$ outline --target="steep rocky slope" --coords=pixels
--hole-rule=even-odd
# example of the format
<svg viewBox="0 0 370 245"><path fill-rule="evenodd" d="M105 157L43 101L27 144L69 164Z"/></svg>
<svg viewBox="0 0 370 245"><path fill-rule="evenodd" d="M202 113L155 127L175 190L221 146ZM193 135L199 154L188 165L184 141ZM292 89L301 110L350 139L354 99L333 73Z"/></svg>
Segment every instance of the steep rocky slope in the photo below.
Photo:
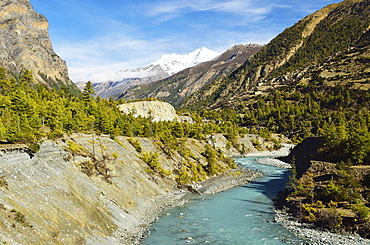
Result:
<svg viewBox="0 0 370 245"><path fill-rule="evenodd" d="M319 65L326 60L342 52L346 51L351 47L362 47L369 44L369 23L370 13L369 0L346 0L340 3L330 5L308 16L283 32L274 39L259 52L254 55L237 70L227 77L223 79L219 79L205 86L184 102L183 107L197 107L208 106L211 108L226 106L236 106L247 101L252 97L259 94L264 93L278 87L289 85L295 82L296 76L301 74L312 67Z"/></svg>
<svg viewBox="0 0 370 245"><path fill-rule="evenodd" d="M15 74L21 73L24 69L28 69L32 71L36 81L40 83L47 84L53 87L59 87L64 86L73 90L77 90L73 83L69 79L67 64L54 52L48 33L48 23L46 18L40 14L36 13L31 5L29 0L2 0L0 4L0 65Z"/></svg>
<svg viewBox="0 0 370 245"><path fill-rule="evenodd" d="M140 99L150 97L154 97L170 103L176 107L180 105L184 100L186 98L197 91L205 85L221 77L231 73L248 59L253 54L260 50L263 46L255 44L250 44L246 45L237 45L226 51L221 56L214 60L189 68L177 73L170 77L150 84L136 86L118 97L128 100L135 99Z"/></svg>
<svg viewBox="0 0 370 245"><path fill-rule="evenodd" d="M181 165L184 160L177 150L170 156L164 152L158 143L154 139L140 138L133 139L142 147L140 151L132 145L127 137L118 137L114 140L106 136L77 134L55 141L45 141L41 146L41 150L34 155L30 155L25 146L0 146L0 241L9 244L132 244L132 238L141 234L148 223L153 222L164 205L170 203L168 197L175 201L182 195L178 188L178 183L175 178L181 170ZM192 160L206 166L208 160L204 157L205 143L189 138L185 143L184 148L188 149ZM143 159L143 155L150 152L157 152L161 167L168 173L164 176L152 171L147 163ZM240 154L238 150L225 145L227 140L219 134L211 140L224 153L235 153ZM247 136L238 139L240 143L245 145L245 151L257 151L252 145L251 140L257 136Z"/></svg>

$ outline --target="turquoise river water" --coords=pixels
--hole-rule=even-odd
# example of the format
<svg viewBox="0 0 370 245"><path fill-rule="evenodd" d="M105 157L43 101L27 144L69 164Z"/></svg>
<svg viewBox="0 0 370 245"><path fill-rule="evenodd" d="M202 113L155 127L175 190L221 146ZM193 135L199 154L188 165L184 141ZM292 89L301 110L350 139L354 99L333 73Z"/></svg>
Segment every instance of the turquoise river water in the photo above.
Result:
<svg viewBox="0 0 370 245"><path fill-rule="evenodd" d="M273 199L278 191L283 189L288 178L289 170L263 165L256 163L256 158L241 158L236 160L236 162L248 168L258 169L266 174L267 176L247 185L234 188L228 191L208 196L204 195L195 197L183 206L170 209L167 214L162 217L150 227L151 233L149 237L141 242L143 244L179 245L186 244L213 244L252 245L299 244L304 242L293 235L279 224L273 222L274 215L272 198Z"/></svg>

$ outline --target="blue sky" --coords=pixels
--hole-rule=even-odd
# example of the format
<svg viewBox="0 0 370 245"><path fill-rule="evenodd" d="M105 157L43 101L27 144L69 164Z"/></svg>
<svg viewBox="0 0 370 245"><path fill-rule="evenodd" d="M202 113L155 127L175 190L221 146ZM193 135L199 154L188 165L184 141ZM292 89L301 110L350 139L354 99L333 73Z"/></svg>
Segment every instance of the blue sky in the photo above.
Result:
<svg viewBox="0 0 370 245"><path fill-rule="evenodd" d="M285 29L289 27L304 17L329 4L341 2L337 0L311 0L307 1L295 0L169 0L36 0L30 0L36 11L46 17L49 22L49 31L54 50L67 62L71 79L75 82L80 80L87 81L92 74L104 72L131 69L146 65L158 59L164 54L176 53L183 54L191 52L200 47L205 47L221 53L234 45L252 43L265 44Z"/></svg>

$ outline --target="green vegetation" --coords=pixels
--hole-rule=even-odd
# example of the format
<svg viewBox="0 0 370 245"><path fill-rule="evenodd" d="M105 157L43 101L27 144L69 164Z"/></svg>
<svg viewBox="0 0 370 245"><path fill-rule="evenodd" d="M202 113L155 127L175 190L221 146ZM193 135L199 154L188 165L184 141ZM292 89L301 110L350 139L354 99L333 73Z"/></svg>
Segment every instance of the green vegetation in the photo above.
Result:
<svg viewBox="0 0 370 245"><path fill-rule="evenodd" d="M260 96L253 102L244 109L244 117L241 124L249 128L256 127L260 128L259 132L263 137L268 138L268 133L271 132L281 133L287 135L294 140L298 142L305 138L313 136L321 137L326 141L321 150L324 159L328 161L336 162L340 161L349 162L353 164L370 164L370 134L369 130L370 124L370 106L369 101L370 95L370 91L356 90L347 88L343 86L331 87L327 87L312 80L310 86L304 86L298 85L278 90L265 96Z"/></svg>
<svg viewBox="0 0 370 245"><path fill-rule="evenodd" d="M207 107L217 108L232 107L236 107L240 104L244 105L249 103L249 99L254 97L256 93L265 91L259 86L287 85L298 78L299 74L317 65L320 65L329 58L333 58L337 55L346 51L351 47L363 47L369 44L369 38L368 21L369 11L368 4L363 1L354 2L352 1L344 1L334 7L330 7L315 14L311 15L300 21L291 27L286 29L280 34L249 59L239 68L228 76L222 78L212 82L203 87L197 92L191 95L180 108L186 107L198 110ZM368 72L363 72L364 78L368 78ZM322 17L326 17L317 23L315 22ZM356 74L352 69L347 73Z"/></svg>
<svg viewBox="0 0 370 245"><path fill-rule="evenodd" d="M268 138L268 132L275 132L285 134L298 143L308 137L320 137L324 142L313 159L329 162L336 163L336 169L333 173L327 170L326 175L314 172L306 172L298 179L293 168L291 179L289 183L285 206L301 221L313 223L317 226L338 232L343 230L354 231L354 226L362 236L367 237L370 230L369 215L370 191L369 178L367 170L370 163L370 90L353 89L350 84L343 86L327 86L323 83L324 79L317 74L307 81L306 85L292 81L291 83L284 87L276 89L272 92L257 96L246 107L239 107L244 114L240 122L245 127L259 129L260 134ZM258 147L257 141L253 143ZM365 170L360 175L361 169Z"/></svg>
<svg viewBox="0 0 370 245"><path fill-rule="evenodd" d="M8 78L5 70L0 68L0 139L12 143L38 144L44 137L52 138L57 138L69 133L78 132L96 132L99 134L107 134L112 136L119 135L131 137L137 136L142 137L153 137L160 140L165 143L175 143L176 138L186 137L203 138L211 132L228 133L230 126L237 130L236 124L218 124L212 123L208 124L204 128L204 123L200 120L195 124L172 122L153 122L149 119L141 118L136 118L131 115L122 114L117 107L118 101L101 99L100 97L94 98L94 92L89 82L80 97L76 97L63 90L50 89L43 85L35 83L30 72L26 70L24 74L18 78L12 77Z"/></svg>
<svg viewBox="0 0 370 245"><path fill-rule="evenodd" d="M206 135L214 133L223 133L231 142L239 134L247 131L238 127L235 121L237 117L236 113L231 110L226 110L219 112L186 112L196 120L194 124L174 122L153 122L149 119L124 114L120 112L117 106L121 101L106 100L99 97L94 98L94 91L91 83L87 83L86 87L79 97L75 97L64 90L55 90L34 82L31 72L26 70L19 78L7 76L5 69L0 69L0 140L10 143L23 143L28 145L37 152L37 147L44 138L56 139L66 134L77 132L93 133L94 135L109 134L118 144L123 145L114 136L127 136L129 142L137 152L142 153L142 160L148 164L150 171L159 174L163 177L171 175L169 171L162 168L159 162L158 156L154 153L143 153L140 143L135 137L149 137L154 139L159 147L171 158L176 150L183 159L181 169L189 174L189 179L183 177L177 178L181 183L202 180L209 174L214 174L229 168L235 168L235 163L221 154L211 155L212 159L207 168L203 167L189 149L185 145L184 138L195 138L201 140L206 140ZM107 183L111 183L111 175L108 167L109 157L104 155L105 148L98 137L100 149L104 159L100 160L93 156L82 146L72 140L67 140L68 150L74 155L90 156L93 160L84 162L78 167L89 176L101 176ZM116 154L112 154L113 160L119 156ZM217 161L227 165L221 167ZM94 144L98 142L90 142Z"/></svg>
<svg viewBox="0 0 370 245"><path fill-rule="evenodd" d="M14 209L13 208L10 212L14 213L14 220L17 222L24 224L26 220L25 215L20 212Z"/></svg>
<svg viewBox="0 0 370 245"><path fill-rule="evenodd" d="M158 173L163 177L170 176L171 174L171 172L162 168L161 164L159 161L159 157L158 152L144 152L141 157L142 160L149 166L148 171L151 172Z"/></svg>
<svg viewBox="0 0 370 245"><path fill-rule="evenodd" d="M291 178L288 184L288 190L286 193L286 201L284 204L300 221L312 223L316 225L336 232L340 232L345 230L359 232L362 236L367 237L370 229L369 217L370 213L368 196L369 190L367 186L361 183L366 179L370 178L368 174L357 175L354 169L341 162L337 164L336 170L331 170L327 169L325 172L327 176L314 172L306 172L301 178L297 179L293 168Z"/></svg>
<svg viewBox="0 0 370 245"><path fill-rule="evenodd" d="M141 153L142 151L142 149L140 143L137 139L129 138L128 137L128 142L134 147L137 152Z"/></svg>
<svg viewBox="0 0 370 245"><path fill-rule="evenodd" d="M82 152L86 150L82 147L82 146L75 142L71 140L69 141L68 142L68 146L71 152L75 154L81 153Z"/></svg>

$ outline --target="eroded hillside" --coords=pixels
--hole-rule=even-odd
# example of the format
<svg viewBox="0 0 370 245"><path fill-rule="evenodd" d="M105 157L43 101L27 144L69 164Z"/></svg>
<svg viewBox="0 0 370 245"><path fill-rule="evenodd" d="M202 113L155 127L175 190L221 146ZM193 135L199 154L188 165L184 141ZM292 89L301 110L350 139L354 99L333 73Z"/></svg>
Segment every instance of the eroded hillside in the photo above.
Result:
<svg viewBox="0 0 370 245"><path fill-rule="evenodd" d="M75 134L55 141L45 141L35 155L29 153L25 145L1 145L0 150L0 241L12 244L129 244L145 230L145 226L157 217L158 212L183 192L178 192L180 186L235 167L232 162L216 152L209 143L187 138L178 150L169 149L154 139L118 137L114 140L107 136ZM227 140L220 135L209 139L221 152L232 154L241 154L232 146L227 146ZM256 151L251 142L261 141L255 135L237 139L239 143L244 146L244 151ZM170 195L171 199L165 199Z"/></svg>

